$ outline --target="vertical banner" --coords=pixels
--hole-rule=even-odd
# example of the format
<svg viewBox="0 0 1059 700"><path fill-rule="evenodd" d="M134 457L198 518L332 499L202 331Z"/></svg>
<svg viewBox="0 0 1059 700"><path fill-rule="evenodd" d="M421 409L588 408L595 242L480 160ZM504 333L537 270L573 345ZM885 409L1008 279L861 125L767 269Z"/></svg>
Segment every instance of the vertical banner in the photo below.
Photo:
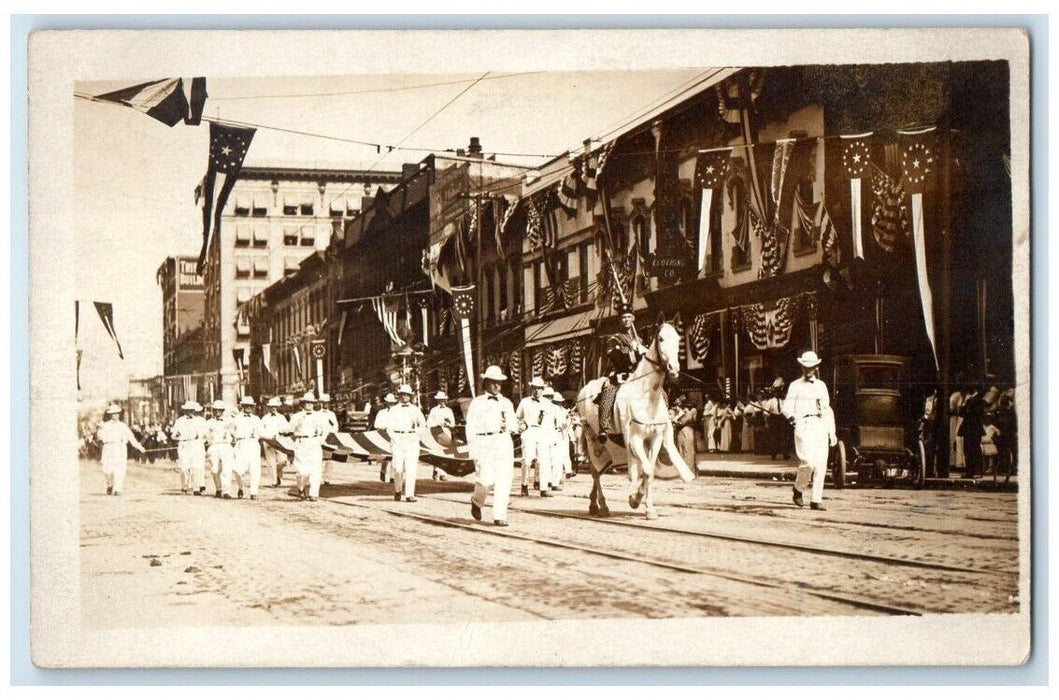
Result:
<svg viewBox="0 0 1059 700"><path fill-rule="evenodd" d="M271 343L264 343L261 347L262 361L264 369L269 376L273 376L270 360L271 358L270 347Z"/></svg>
<svg viewBox="0 0 1059 700"><path fill-rule="evenodd" d="M707 259L713 247L713 238L720 235L720 231L712 231L714 217L712 216L715 190L721 188L727 175L731 152L731 148L723 148L699 153L696 163L695 177L701 193L699 216L697 259L697 270L701 272L705 269Z"/></svg>
<svg viewBox="0 0 1059 700"><path fill-rule="evenodd" d="M475 381L474 362L470 329L470 321L475 311L475 284L459 287L453 287L453 315L460 325L466 375L468 379L468 384L472 397L476 395L475 390Z"/></svg>
<svg viewBox="0 0 1059 700"><path fill-rule="evenodd" d="M82 352L79 347L78 334L79 336L79 301L75 301L75 346L77 363L76 364L76 374L77 390L81 391L80 376L80 369L82 357Z"/></svg>
<svg viewBox="0 0 1059 700"><path fill-rule="evenodd" d="M855 258L865 259L863 244L862 223L862 180L870 162L870 149L868 139L873 133L868 132L863 134L841 136L843 144L842 159L846 174L850 181L852 242L853 254Z"/></svg>
<svg viewBox="0 0 1059 700"><path fill-rule="evenodd" d="M900 155L904 188L911 196L913 235L917 277L918 281L926 332L933 351L936 369L939 367L936 339L932 294L928 276L926 250L926 236L924 220L924 194L932 188L935 167L934 127L911 131L898 131L902 141Z"/></svg>
<svg viewBox="0 0 1059 700"><path fill-rule="evenodd" d="M114 327L113 312L113 305L110 303L94 302L94 305L100 317L105 328L116 344L119 356L123 360L124 358L121 346L116 336L116 332Z"/></svg>

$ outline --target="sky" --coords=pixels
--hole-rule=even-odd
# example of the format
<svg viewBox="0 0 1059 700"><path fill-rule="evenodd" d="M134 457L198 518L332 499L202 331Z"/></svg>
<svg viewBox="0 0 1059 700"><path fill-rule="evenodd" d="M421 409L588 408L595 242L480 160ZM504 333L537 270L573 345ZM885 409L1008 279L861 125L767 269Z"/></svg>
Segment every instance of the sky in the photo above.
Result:
<svg viewBox="0 0 1059 700"><path fill-rule="evenodd" d="M313 135L258 128L244 165L399 170L403 162L419 162L432 150L466 147L471 136L479 136L486 154L497 153L500 161L534 166L577 147L587 138L598 137L669 96L709 69L683 70L492 74L366 75L208 80L204 116L281 128ZM74 179L79 269L73 297L81 300L82 385L85 396L121 395L126 376L145 377L162 373L162 301L155 274L166 256L196 255L201 244L201 212L193 203L193 191L205 172L208 150L208 124L167 126L129 107L74 99ZM90 301L106 301L114 304L114 324L125 355L123 363L91 306ZM75 92L99 94L136 83L107 81L78 82ZM349 139L402 146L391 152L336 139Z"/></svg>

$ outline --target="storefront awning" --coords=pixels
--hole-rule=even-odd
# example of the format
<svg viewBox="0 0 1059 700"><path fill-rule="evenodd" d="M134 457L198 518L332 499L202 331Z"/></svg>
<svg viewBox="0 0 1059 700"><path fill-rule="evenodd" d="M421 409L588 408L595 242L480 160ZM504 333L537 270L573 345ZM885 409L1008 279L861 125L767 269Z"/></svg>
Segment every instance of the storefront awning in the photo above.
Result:
<svg viewBox="0 0 1059 700"><path fill-rule="evenodd" d="M530 348L572 338L590 334L592 330L592 322L598 315L598 311L594 307L582 312L565 316L547 322L531 325L526 327L524 348Z"/></svg>
<svg viewBox="0 0 1059 700"><path fill-rule="evenodd" d="M678 312L685 314L700 314L743 305L771 301L805 292L820 291L823 287L821 266L814 266L797 272L761 279L729 287L721 287L715 278L706 278L663 288L644 295L649 310L670 314Z"/></svg>

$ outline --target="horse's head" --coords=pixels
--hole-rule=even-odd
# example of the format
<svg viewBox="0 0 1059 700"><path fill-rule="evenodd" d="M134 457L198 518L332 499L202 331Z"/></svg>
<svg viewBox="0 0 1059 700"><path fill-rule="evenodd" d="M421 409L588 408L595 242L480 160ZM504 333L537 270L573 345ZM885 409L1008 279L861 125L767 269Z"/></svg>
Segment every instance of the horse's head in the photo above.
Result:
<svg viewBox="0 0 1059 700"><path fill-rule="evenodd" d="M674 327L667 323L662 323L660 327L654 344L657 350L658 355L657 359L660 366L664 368L672 379L677 379L680 373L679 356L679 336Z"/></svg>

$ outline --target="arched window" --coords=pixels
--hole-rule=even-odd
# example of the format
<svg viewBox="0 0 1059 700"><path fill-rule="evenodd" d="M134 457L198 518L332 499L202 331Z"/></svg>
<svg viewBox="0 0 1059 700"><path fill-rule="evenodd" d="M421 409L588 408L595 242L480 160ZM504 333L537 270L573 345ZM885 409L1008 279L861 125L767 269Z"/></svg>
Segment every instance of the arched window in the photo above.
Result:
<svg viewBox="0 0 1059 700"><path fill-rule="evenodd" d="M632 219L631 224L633 239L638 245L640 255L646 255L653 252L651 234L650 221L644 216L640 215Z"/></svg>

